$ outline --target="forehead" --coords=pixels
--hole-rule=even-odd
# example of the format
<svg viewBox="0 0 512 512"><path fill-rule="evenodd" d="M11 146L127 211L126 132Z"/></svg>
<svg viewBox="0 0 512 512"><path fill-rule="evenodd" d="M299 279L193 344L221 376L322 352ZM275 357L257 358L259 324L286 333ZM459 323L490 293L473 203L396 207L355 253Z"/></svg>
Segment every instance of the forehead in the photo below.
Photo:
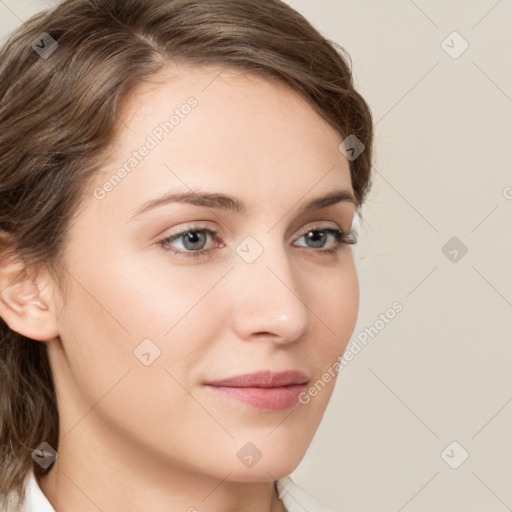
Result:
<svg viewBox="0 0 512 512"><path fill-rule="evenodd" d="M213 66L203 67L184 66L166 68L137 87L127 99L119 114L118 134L95 184L101 186L110 180L114 189L108 193L110 202L128 198L135 200L174 189L184 190L199 187L268 201L269 194L285 195L291 191L297 199L318 184L322 191L341 186L351 189L350 171L347 160L338 149L342 137L313 108L305 99L284 84L240 70L226 69Z"/></svg>

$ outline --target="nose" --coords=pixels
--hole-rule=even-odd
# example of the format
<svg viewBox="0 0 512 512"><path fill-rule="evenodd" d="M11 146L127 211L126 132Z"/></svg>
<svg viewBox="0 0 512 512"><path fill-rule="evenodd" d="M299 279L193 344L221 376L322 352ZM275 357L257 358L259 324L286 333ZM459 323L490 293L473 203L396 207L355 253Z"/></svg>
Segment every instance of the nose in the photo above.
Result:
<svg viewBox="0 0 512 512"><path fill-rule="evenodd" d="M233 314L233 325L239 339L269 339L279 344L286 344L291 343L304 336L312 327L312 312L306 304L304 293L310 284L305 278L301 279L291 265L284 249L280 250L265 250L257 260L250 264L243 261L238 261L234 272L238 285L236 292L231 296L236 305Z"/></svg>

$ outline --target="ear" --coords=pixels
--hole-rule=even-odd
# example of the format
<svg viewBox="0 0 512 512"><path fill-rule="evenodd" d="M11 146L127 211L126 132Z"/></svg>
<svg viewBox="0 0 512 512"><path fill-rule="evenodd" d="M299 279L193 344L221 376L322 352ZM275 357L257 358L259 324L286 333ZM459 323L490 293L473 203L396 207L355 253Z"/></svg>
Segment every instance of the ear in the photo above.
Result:
<svg viewBox="0 0 512 512"><path fill-rule="evenodd" d="M40 341L48 341L55 338L59 335L56 310L52 294L54 283L48 271L41 269L37 272L28 268L18 259L13 259L9 262L0 262L0 315L7 324L11 330L15 331L29 338Z"/></svg>

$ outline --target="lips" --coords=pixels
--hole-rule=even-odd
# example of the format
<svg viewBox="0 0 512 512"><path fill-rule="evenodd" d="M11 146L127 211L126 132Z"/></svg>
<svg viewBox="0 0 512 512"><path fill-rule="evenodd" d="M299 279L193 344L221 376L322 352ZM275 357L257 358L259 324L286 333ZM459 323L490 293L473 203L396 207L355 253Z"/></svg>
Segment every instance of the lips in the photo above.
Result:
<svg viewBox="0 0 512 512"><path fill-rule="evenodd" d="M299 396L305 389L309 379L305 374L299 371L292 370L280 372L262 371L204 383L206 389L230 400L233 399L262 410L273 411L290 408L298 402Z"/></svg>
<svg viewBox="0 0 512 512"><path fill-rule="evenodd" d="M305 374L299 371L292 370L280 372L273 372L268 370L254 373L241 375L224 379L207 382L206 384L214 386L233 387L256 387L265 388L280 387L303 384L307 383L309 379Z"/></svg>

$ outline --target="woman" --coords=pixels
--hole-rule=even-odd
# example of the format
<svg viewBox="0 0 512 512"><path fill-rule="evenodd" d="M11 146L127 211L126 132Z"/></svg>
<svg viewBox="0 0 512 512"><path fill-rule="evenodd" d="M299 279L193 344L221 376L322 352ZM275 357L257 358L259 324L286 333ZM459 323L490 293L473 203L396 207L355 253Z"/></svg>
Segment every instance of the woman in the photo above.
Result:
<svg viewBox="0 0 512 512"><path fill-rule="evenodd" d="M358 280L350 244L356 243L354 227L371 182L372 116L363 98L354 90L350 69L337 45L324 39L301 15L279 0L111 0L101 5L88 0L69 0L28 20L5 42L0 61L0 226L1 232L0 301L1 331L0 488L4 509L36 511L243 511L328 510L288 476L303 458L332 394L341 356L354 328L358 310Z"/></svg>

